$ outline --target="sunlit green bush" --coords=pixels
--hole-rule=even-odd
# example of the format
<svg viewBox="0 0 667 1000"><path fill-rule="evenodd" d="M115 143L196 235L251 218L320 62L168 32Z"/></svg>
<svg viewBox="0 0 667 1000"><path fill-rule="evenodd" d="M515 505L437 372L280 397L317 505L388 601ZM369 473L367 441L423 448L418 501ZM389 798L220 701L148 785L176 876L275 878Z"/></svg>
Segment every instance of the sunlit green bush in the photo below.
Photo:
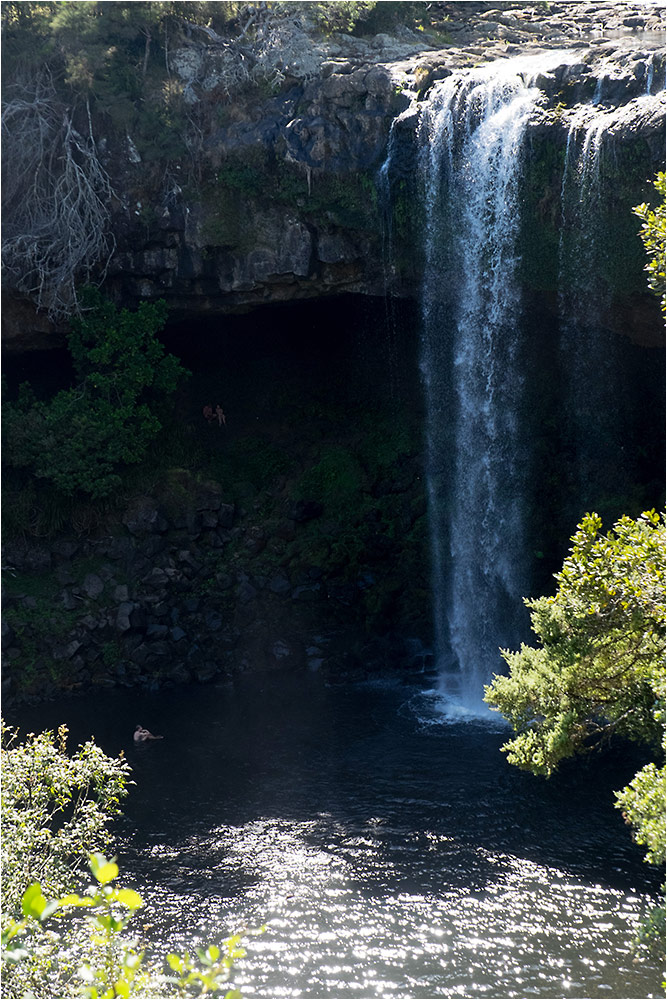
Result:
<svg viewBox="0 0 667 1000"><path fill-rule="evenodd" d="M16 731L3 725L2 768L2 996L43 998L100 997L164 997L204 995L237 997L241 994L228 988L233 961L245 955L239 935L184 955L168 955L168 970L145 955L127 924L144 903L137 891L117 885L118 866L99 852L99 845L110 846L109 822L118 812L129 781L130 767L123 758L109 758L91 739L70 756L67 752L67 728L30 735L20 742ZM87 862L93 877L92 883L79 893Z"/></svg>

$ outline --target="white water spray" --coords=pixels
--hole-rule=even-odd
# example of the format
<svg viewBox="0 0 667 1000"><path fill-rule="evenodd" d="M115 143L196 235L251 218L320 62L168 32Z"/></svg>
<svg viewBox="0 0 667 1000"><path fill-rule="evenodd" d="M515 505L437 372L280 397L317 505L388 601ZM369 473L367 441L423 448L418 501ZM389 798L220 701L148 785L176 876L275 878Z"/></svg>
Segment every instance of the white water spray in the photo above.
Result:
<svg viewBox="0 0 667 1000"><path fill-rule="evenodd" d="M426 230L422 368L428 407L428 476L433 560L436 645L444 695L452 711L478 715L487 713L482 688L502 666L498 647L516 642L515 621L525 584L524 503L526 476L520 414L523 389L519 324L521 304L517 270L517 243L520 221L519 184L522 168L522 148L527 125L541 99L541 92L529 84L532 72L545 70L543 57L538 63L524 59L507 61L449 77L438 86L423 113L420 128L427 219Z"/></svg>

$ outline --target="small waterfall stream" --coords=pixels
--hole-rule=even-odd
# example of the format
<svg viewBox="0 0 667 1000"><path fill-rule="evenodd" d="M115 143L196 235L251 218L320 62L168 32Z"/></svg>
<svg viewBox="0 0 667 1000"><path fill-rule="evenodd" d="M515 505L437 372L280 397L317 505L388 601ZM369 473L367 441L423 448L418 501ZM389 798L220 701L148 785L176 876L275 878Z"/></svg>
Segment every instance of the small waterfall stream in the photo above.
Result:
<svg viewBox="0 0 667 1000"><path fill-rule="evenodd" d="M578 498L578 509L571 515L576 519L598 502L611 478L621 482L627 462L620 430L629 420L633 406L619 354L620 342L609 322L613 312L613 291L605 277L616 249L608 224L614 210L613 198L614 178L618 168L613 137L619 119L631 109L638 120L644 110L656 105L651 93L653 61L647 63L646 95L633 99L623 110L596 108L596 101L578 108L570 118L561 189L561 225L559 250L558 301L564 408L563 435L567 443L571 488Z"/></svg>
<svg viewBox="0 0 667 1000"><path fill-rule="evenodd" d="M580 517L591 502L609 461L610 427L603 433L602 423L611 389L618 380L614 335L604 325L603 318L611 303L611 291L601 277L600 262L606 252L604 235L601 231L604 203L603 175L607 155L605 135L612 119L610 115L595 109L595 96L592 104L581 108L572 118L568 133L561 191L561 226L559 252L559 286L558 293L561 363L564 374L565 436L568 440L572 485L581 499ZM608 414L606 420L613 425L614 415ZM593 425L598 429L594 436L589 431Z"/></svg>
<svg viewBox="0 0 667 1000"><path fill-rule="evenodd" d="M517 278L517 241L520 215L519 186L522 169L522 146L527 124L542 96L530 83L531 59L505 61L445 79L424 108L419 129L426 212L422 369L428 408L428 480L432 532L436 645L444 695L451 708L484 715L483 685L500 666L498 647L517 641L516 619L525 585L524 505L526 444L520 413L523 389L520 333L521 293Z"/></svg>

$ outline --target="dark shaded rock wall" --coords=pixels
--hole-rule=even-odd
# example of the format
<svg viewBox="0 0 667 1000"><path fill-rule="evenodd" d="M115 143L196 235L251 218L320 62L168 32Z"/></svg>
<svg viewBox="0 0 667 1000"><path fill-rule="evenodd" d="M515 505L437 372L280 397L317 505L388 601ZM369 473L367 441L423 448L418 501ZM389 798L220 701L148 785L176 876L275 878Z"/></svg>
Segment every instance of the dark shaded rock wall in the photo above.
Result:
<svg viewBox="0 0 667 1000"><path fill-rule="evenodd" d="M392 294L413 297L419 289L421 237L413 153L409 150L420 106L434 83L456 70L499 59L560 49L578 54L536 81L546 94L542 116L530 127L526 209L534 231L526 231L527 281L547 291L554 288L553 245L561 167L572 112L595 99L601 112L619 110L613 133L618 150L632 149L632 162L620 176L618 207L624 211L647 194L646 182L664 162L664 106L656 96L650 110L639 106L638 98L664 88L664 11L639 4L552 3L548 12L536 4L440 4L444 47L411 31L396 39L382 34L366 40L340 36L316 45L296 63L279 94L264 96L255 89L228 97L220 85L217 48L192 39L170 55L173 85L182 88L190 104L188 154L179 160L142 157L130 135L114 132L103 117L94 124L98 145L116 192L112 224L116 249L106 275L105 287L124 303L164 296L176 318L244 311L265 303L351 293L382 294L386 285L383 203L376 176L385 157L392 121L411 106L395 133L405 152L396 154L393 196L395 272ZM44 320L30 321L27 304L9 300L3 313L5 344L14 351L44 343ZM617 269L638 284L635 247L632 266Z"/></svg>

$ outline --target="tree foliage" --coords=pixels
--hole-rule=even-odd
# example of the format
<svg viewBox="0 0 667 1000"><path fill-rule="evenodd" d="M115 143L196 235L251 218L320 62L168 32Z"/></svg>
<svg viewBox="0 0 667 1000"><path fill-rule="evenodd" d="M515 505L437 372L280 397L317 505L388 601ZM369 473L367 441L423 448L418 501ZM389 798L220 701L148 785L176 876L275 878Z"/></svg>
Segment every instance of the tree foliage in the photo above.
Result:
<svg viewBox="0 0 667 1000"><path fill-rule="evenodd" d="M549 776L563 759L592 748L615 733L656 747L665 717L665 520L651 510L635 520L624 515L607 534L601 534L602 520L595 514L586 514L573 537L571 551L556 579L558 586L555 596L526 600L540 645L502 653L510 669L510 676L496 676L484 695L488 703L510 721L517 735L503 746L509 761L526 770ZM665 769L650 761L617 796L617 804L634 828L636 840L648 848L647 859L656 863L665 857Z"/></svg>
<svg viewBox="0 0 667 1000"><path fill-rule="evenodd" d="M96 499L107 495L120 484L123 467L141 461L162 426L160 418L185 371L173 355L166 354L156 335L167 317L165 302L141 303L136 312L118 308L91 289L84 297L89 310L73 322L68 341L77 376L76 386L59 392L47 402L37 400L25 383L16 402L6 401L3 405L5 460L15 467L28 467L36 476L50 481L63 494L85 493Z"/></svg>
<svg viewBox="0 0 667 1000"><path fill-rule="evenodd" d="M168 955L169 971L153 960L147 960L131 932L126 932L129 922L144 904L138 892L118 885L118 865L99 850L110 845L109 821L119 812L121 798L126 794L130 769L124 758L109 758L91 739L70 756L67 751L67 728L30 735L20 742L17 732L3 725L2 765L3 775L2 818L2 995L6 997L104 997L241 996L228 986L233 964L245 954L238 934L221 944L195 948L195 955ZM88 862L93 879L84 891L76 892Z"/></svg>
<svg viewBox="0 0 667 1000"><path fill-rule="evenodd" d="M665 172L659 172L654 182L654 186L661 199L656 208L651 208L646 202L637 206L632 211L643 221L639 234L643 241L649 260L645 267L649 287L661 300L663 314L667 307L666 284L666 177Z"/></svg>
<svg viewBox="0 0 667 1000"><path fill-rule="evenodd" d="M225 940L222 949L215 945L194 948L196 957L171 953L167 957L170 973L165 974L155 962L146 961L145 951L138 951L137 940L125 933L132 918L143 906L143 899L136 891L118 885L119 866L98 851L88 856L93 882L84 893L70 892L60 898L46 899L40 883L32 883L21 897L21 919L12 918L5 921L2 938L2 957L5 985L4 996L25 996L24 989L29 984L30 996L47 998L76 996L86 998L223 996L229 1000L242 997L239 992L228 987L234 961L245 956L240 934ZM63 961L58 958L66 935L68 947ZM64 921L64 933L59 932Z"/></svg>
<svg viewBox="0 0 667 1000"><path fill-rule="evenodd" d="M85 864L88 854L97 847L106 847L110 843L109 822L120 810L120 802L126 794L130 767L122 758L109 758L92 740L82 745L72 756L67 753L67 728L28 735L23 741L19 741L17 732L3 724L2 731L2 912L7 915L16 915L25 886L38 880L47 894L57 895L65 891Z"/></svg>

